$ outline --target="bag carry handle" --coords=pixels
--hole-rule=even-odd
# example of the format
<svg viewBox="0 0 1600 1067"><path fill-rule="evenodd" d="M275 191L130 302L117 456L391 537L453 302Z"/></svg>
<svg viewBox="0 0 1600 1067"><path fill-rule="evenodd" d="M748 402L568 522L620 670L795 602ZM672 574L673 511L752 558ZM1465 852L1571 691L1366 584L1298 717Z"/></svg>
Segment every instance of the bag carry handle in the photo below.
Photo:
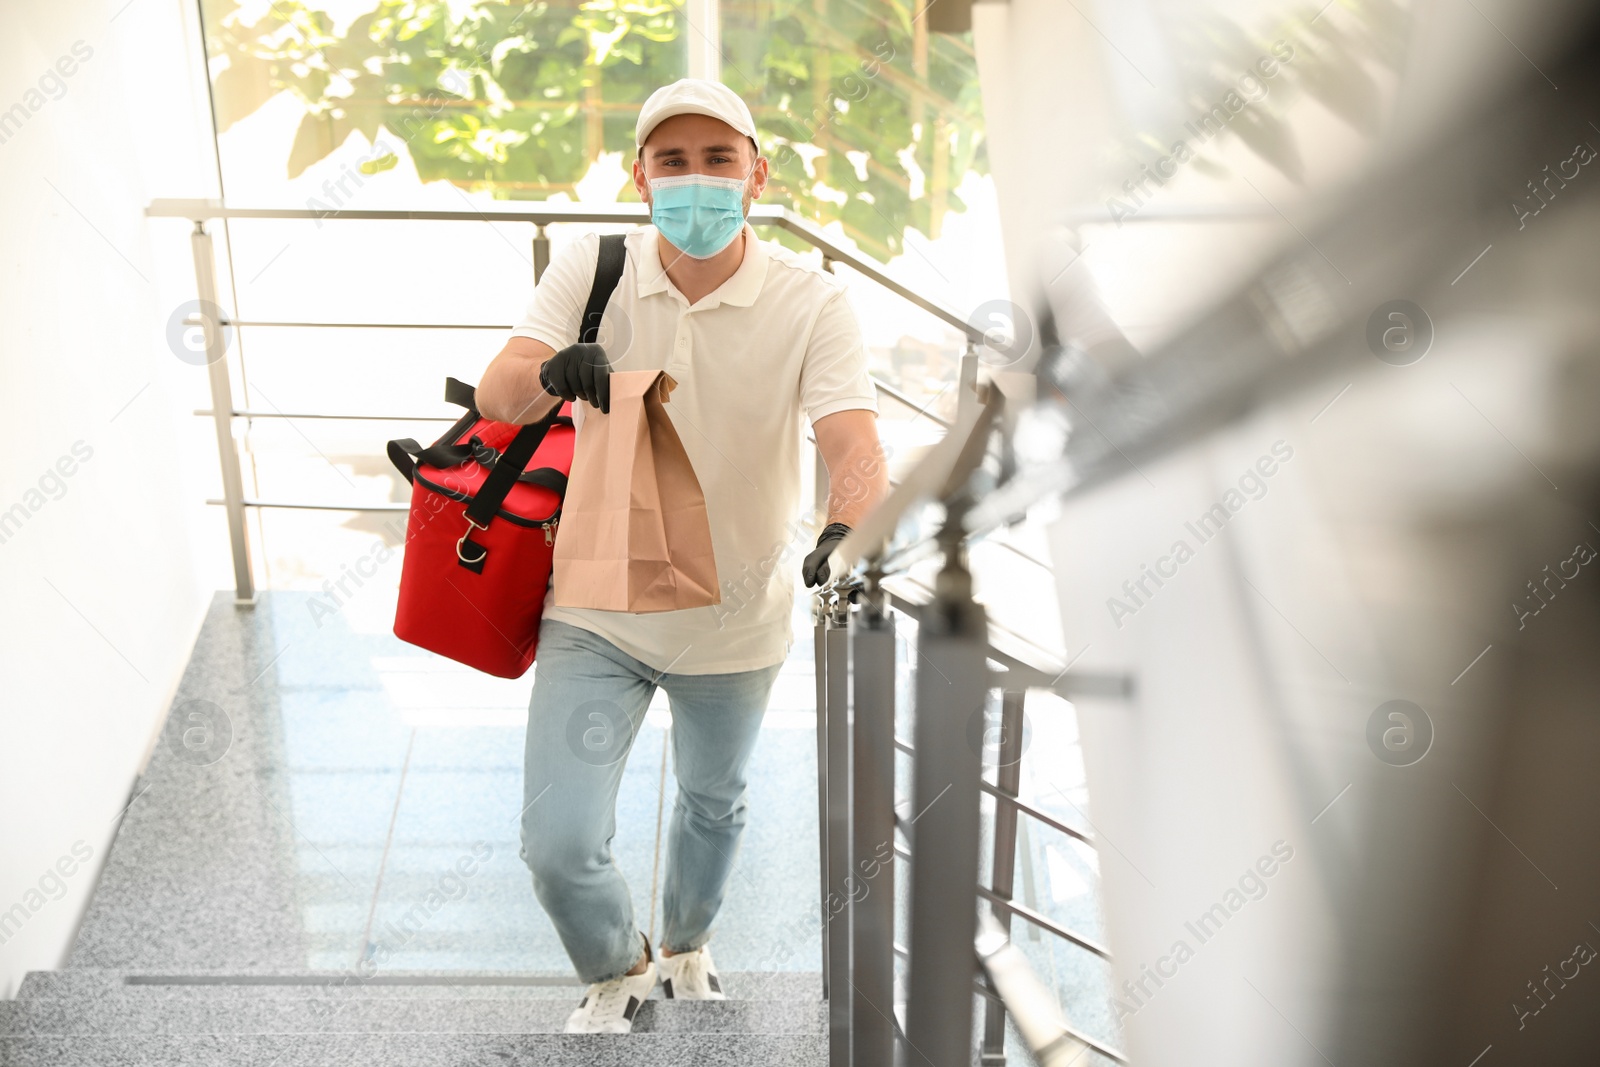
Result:
<svg viewBox="0 0 1600 1067"><path fill-rule="evenodd" d="M486 547L470 540L473 529L486 530L512 487L517 481L561 409L559 402L545 418L523 427L511 441L466 510L468 528L458 543L458 562L475 573L481 573L487 553ZM600 236L596 272L581 322L580 342L593 343L597 337L604 310L622 274L626 258L624 235ZM447 378L446 400L463 397L464 384Z"/></svg>
<svg viewBox="0 0 1600 1067"><path fill-rule="evenodd" d="M484 468L491 469L500 462L500 453L473 434L466 444L441 444L423 446L415 439L408 438L391 440L386 447L392 463L409 482L414 482L414 467L419 463L442 469L453 468L469 461L475 461ZM524 469L517 479L520 483L544 486L564 495L567 477L550 468ZM556 416L551 426L569 426L573 423L569 416Z"/></svg>
<svg viewBox="0 0 1600 1067"><path fill-rule="evenodd" d="M492 469L499 461L499 455L474 437L473 441L482 447L452 446L447 453L437 446L425 447L412 438L390 440L386 445L390 460L410 484L414 483L415 468L419 462L442 469L456 466L475 457L481 466ZM543 467L524 470L516 480L520 483L545 487L564 497L568 482L568 477L554 468ZM565 425L564 418L558 418L553 425Z"/></svg>

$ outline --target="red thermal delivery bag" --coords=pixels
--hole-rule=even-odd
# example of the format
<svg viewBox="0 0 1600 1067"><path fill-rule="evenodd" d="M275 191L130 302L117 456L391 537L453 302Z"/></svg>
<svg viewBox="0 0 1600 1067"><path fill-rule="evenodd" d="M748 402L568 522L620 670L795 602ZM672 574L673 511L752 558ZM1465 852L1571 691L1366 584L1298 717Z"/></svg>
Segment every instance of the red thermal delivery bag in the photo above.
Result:
<svg viewBox="0 0 1600 1067"><path fill-rule="evenodd" d="M394 632L401 639L495 676L516 679L525 673L535 657L538 630L551 570L554 541L575 442L569 404L561 404L541 421L523 427L482 418L473 406L473 388L449 377L445 398L469 409L436 443L424 449L413 438L389 441L389 458L413 486ZM510 464L526 468L511 477ZM532 453L518 464L517 452Z"/></svg>
<svg viewBox="0 0 1600 1067"><path fill-rule="evenodd" d="M474 387L447 377L445 399L468 410L442 437L426 449L410 438L388 441L388 457L413 486L394 632L401 639L500 678L521 678L534 659L561 508L573 457L575 432L569 403L557 403L545 418L522 426L482 418L476 408ZM623 234L599 238L595 276L580 323L579 340L595 343L606 307L627 262Z"/></svg>

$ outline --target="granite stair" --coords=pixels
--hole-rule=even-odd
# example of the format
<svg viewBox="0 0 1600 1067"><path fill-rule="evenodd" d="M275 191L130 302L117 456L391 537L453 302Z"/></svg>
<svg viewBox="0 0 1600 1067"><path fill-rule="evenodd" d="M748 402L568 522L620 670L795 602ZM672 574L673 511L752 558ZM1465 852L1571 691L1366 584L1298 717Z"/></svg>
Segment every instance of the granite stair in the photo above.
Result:
<svg viewBox="0 0 1600 1067"><path fill-rule="evenodd" d="M332 973L151 975L83 968L28 974L15 1000L0 1002L0 1065L11 1067L100 1064L110 1067L180 1067L240 1064L321 1067L386 1064L446 1067L487 1064L590 1065L820 1065L826 1061L826 1012L816 973L725 973L729 1000L716 1002L662 1000L660 990L641 1008L629 1035L565 1035L560 1028L582 990L569 976L450 974L384 975L381 982Z"/></svg>

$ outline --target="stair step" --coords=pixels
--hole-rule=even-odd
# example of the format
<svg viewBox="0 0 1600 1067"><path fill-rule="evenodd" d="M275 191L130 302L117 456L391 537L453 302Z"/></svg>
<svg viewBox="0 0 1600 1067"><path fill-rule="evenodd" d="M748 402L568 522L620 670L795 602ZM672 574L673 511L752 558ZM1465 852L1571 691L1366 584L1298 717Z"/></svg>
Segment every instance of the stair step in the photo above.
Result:
<svg viewBox="0 0 1600 1067"><path fill-rule="evenodd" d="M258 1067L275 1063L300 1067L371 1067L375 1064L403 1064L409 1067L643 1067L693 1064L697 1067L823 1067L827 1060L825 1036L639 1033L627 1035L553 1035L507 1036L464 1034L337 1035L252 1035L0 1037L0 1065L7 1067L77 1067L89 1063L136 1067Z"/></svg>
<svg viewBox="0 0 1600 1067"><path fill-rule="evenodd" d="M483 972L386 972L368 981L351 972L247 973L236 971L203 971L172 975L93 968L75 968L62 971L30 971L15 994L19 1001L43 998L74 998L90 1000L112 997L150 999L179 998L200 1000L302 998L316 996L382 999L468 997L473 999L546 1000L575 1003L584 988L573 975L538 975ZM742 1001L820 1002L822 977L816 972L722 972L721 979L730 999Z"/></svg>
<svg viewBox="0 0 1600 1067"><path fill-rule="evenodd" d="M576 989L568 1000L452 997L400 998L325 996L218 999L110 997L87 1001L77 998L38 998L0 1003L0 1035L31 1037L142 1035L254 1035L557 1034L579 998ZM690 1034L818 1035L826 1031L826 1006L820 1002L739 1001L692 1001L651 999L641 1006L634 1022L635 1033Z"/></svg>

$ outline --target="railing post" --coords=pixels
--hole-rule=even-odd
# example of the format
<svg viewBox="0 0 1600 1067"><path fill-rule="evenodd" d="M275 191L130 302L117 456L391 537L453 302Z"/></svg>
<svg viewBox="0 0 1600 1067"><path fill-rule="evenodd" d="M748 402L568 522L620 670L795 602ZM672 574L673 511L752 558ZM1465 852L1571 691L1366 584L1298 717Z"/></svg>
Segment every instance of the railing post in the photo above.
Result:
<svg viewBox="0 0 1600 1067"><path fill-rule="evenodd" d="M533 241L533 264L535 285L541 280L550 260L551 244L544 224L537 224Z"/></svg>
<svg viewBox="0 0 1600 1067"><path fill-rule="evenodd" d="M819 449L813 448L814 481L813 504L816 526L819 531L826 524L829 517L829 504L830 488L829 475L826 464Z"/></svg>
<svg viewBox="0 0 1600 1067"><path fill-rule="evenodd" d="M1002 694L1001 721L996 773L996 788L1013 798L1019 795L1023 738L1025 690L1007 690ZM1013 896L1018 816L1016 808L997 799L995 806L991 888L997 897L1010 900ZM1001 1002L990 999L986 1005L985 1027L980 1063L982 1067L1005 1067L1006 1008ZM992 914L1008 938L1011 926L1011 912L991 904Z"/></svg>
<svg viewBox="0 0 1600 1067"><path fill-rule="evenodd" d="M819 907L823 920L820 930L822 993L824 1000L830 996L829 941L826 906L829 883L828 758L827 740L828 706L830 690L828 683L827 629L831 613L825 593L819 592L813 602L814 634L814 656L816 691L818 807Z"/></svg>
<svg viewBox="0 0 1600 1067"><path fill-rule="evenodd" d="M980 404L977 388L980 357L975 342L969 338L965 350L959 360L957 387L957 409L956 418L958 422L971 408Z"/></svg>
<svg viewBox="0 0 1600 1067"><path fill-rule="evenodd" d="M815 676L816 680L819 862L820 889L819 898L822 986L823 999L832 1000L828 911L830 845L829 840L829 791L827 729L829 719L828 626L832 614L831 593L819 590L813 602ZM814 477L814 517L819 528L825 523L827 514L828 475L820 450L813 448Z"/></svg>
<svg viewBox="0 0 1600 1067"><path fill-rule="evenodd" d="M890 1067L894 1053L894 910L895 906L894 827L895 779L895 628L892 614L876 600L876 580L871 581L850 621L852 776L852 888L860 887L851 909L851 1060L856 1067Z"/></svg>
<svg viewBox="0 0 1600 1067"><path fill-rule="evenodd" d="M850 767L848 711L849 691L849 640L847 622L850 611L847 596L839 595L832 604L826 628L827 712L825 727L827 777L826 786L826 878L823 912L826 947L825 986L827 991L830 1040L830 1067L849 1067L850 1045L850 873Z"/></svg>
<svg viewBox="0 0 1600 1067"><path fill-rule="evenodd" d="M980 747L969 742L969 726L974 715L982 716L989 682L986 614L972 598L971 579L962 555L960 513L949 505L942 535L946 559L920 623L914 733L913 808L907 824L911 834L910 920L911 924L906 1040L913 1048L906 1061L936 1067L971 1067L976 918L975 896L980 836Z"/></svg>
<svg viewBox="0 0 1600 1067"><path fill-rule="evenodd" d="M222 313L217 294L213 243L202 219L195 219L191 242L195 270L200 322L204 331L206 358L212 409L221 468L223 499L227 519L236 588L235 604L254 605L256 600L245 519L244 494L239 458L233 431L233 406L225 332L217 318Z"/></svg>

